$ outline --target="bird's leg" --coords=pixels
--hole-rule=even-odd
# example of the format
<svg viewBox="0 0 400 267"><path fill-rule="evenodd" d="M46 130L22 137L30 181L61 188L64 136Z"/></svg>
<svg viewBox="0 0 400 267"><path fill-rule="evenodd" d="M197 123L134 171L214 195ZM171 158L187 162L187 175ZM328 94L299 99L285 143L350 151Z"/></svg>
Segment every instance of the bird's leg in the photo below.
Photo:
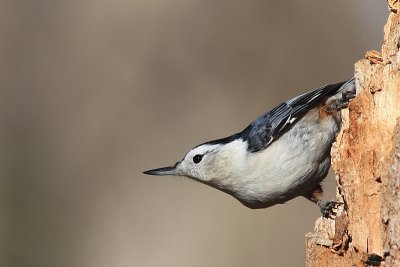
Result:
<svg viewBox="0 0 400 267"><path fill-rule="evenodd" d="M332 200L330 201L318 201L317 204L320 208L321 214L322 212L323 217L333 219L335 215L336 217L336 212L333 210L335 209L340 205L344 204L343 202L339 202Z"/></svg>
<svg viewBox="0 0 400 267"><path fill-rule="evenodd" d="M340 98L338 98L334 100L325 107L325 111L327 112L332 111L339 111L344 108L347 108L349 104L349 101L355 97L356 95L356 93L352 91L343 91Z"/></svg>
<svg viewBox="0 0 400 267"><path fill-rule="evenodd" d="M318 205L323 216L323 217L328 218L333 218L336 214L335 210L339 205L343 204L342 202L332 201L334 200L328 201L322 201L323 190L321 185L317 184L311 191L304 195L304 197L317 204Z"/></svg>

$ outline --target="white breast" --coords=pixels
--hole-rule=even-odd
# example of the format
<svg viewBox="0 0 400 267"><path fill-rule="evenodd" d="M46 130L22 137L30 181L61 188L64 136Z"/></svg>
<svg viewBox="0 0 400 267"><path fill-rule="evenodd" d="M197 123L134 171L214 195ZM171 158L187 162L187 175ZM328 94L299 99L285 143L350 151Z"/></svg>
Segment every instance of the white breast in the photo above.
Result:
<svg viewBox="0 0 400 267"><path fill-rule="evenodd" d="M270 145L267 149L254 153L247 152L245 142L231 144L231 152L228 144L226 148L225 173L214 180L213 186L234 196L247 206L251 207L262 208L287 201L293 198L304 194L326 177L330 164L330 149L339 129L333 118L326 118L322 123L318 119L318 113L313 117L309 116L301 119L287 132ZM239 145L244 146L243 149L237 149Z"/></svg>

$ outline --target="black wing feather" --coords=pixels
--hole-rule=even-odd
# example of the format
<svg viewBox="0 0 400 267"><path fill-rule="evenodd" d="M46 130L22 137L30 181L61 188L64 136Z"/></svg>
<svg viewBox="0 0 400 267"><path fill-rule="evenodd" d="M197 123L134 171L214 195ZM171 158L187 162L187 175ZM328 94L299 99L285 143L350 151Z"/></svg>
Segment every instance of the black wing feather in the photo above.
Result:
<svg viewBox="0 0 400 267"><path fill-rule="evenodd" d="M311 92L304 94L282 103L270 111L260 116L241 133L241 138L248 142L248 150L251 152L256 152L264 149L270 145L275 140L286 131L299 119L304 115L306 111L320 103L322 98L326 96L333 95L338 91L345 82L335 84L327 85L319 88Z"/></svg>

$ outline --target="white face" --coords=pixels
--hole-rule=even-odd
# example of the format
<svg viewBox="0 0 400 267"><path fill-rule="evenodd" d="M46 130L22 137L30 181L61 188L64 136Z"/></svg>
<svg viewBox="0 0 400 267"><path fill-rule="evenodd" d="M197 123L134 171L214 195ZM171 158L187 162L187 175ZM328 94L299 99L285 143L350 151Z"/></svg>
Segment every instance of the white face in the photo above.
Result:
<svg viewBox="0 0 400 267"><path fill-rule="evenodd" d="M208 182L214 178L221 170L220 166L216 166L220 160L219 157L220 157L219 153L222 145L210 145L206 144L196 147L188 152L182 161L178 163L176 167L180 174L204 182Z"/></svg>
<svg viewBox="0 0 400 267"><path fill-rule="evenodd" d="M145 174L156 175L173 175L186 176L207 184L215 186L220 185L232 178L243 176L243 172L247 170L242 166L246 166L247 152L247 144L239 139L226 144L204 144L194 148L188 152L182 161L177 163L173 166L155 169L144 172Z"/></svg>

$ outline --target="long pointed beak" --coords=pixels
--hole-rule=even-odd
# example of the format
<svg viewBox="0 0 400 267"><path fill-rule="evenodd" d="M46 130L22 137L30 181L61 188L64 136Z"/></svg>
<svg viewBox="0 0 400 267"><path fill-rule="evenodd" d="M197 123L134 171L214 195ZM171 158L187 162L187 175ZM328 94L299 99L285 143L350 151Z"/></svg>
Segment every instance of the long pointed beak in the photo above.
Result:
<svg viewBox="0 0 400 267"><path fill-rule="evenodd" d="M145 174L150 175L155 175L159 176L166 175L180 175L180 173L177 168L178 163L173 166L166 167L154 169L142 172Z"/></svg>

